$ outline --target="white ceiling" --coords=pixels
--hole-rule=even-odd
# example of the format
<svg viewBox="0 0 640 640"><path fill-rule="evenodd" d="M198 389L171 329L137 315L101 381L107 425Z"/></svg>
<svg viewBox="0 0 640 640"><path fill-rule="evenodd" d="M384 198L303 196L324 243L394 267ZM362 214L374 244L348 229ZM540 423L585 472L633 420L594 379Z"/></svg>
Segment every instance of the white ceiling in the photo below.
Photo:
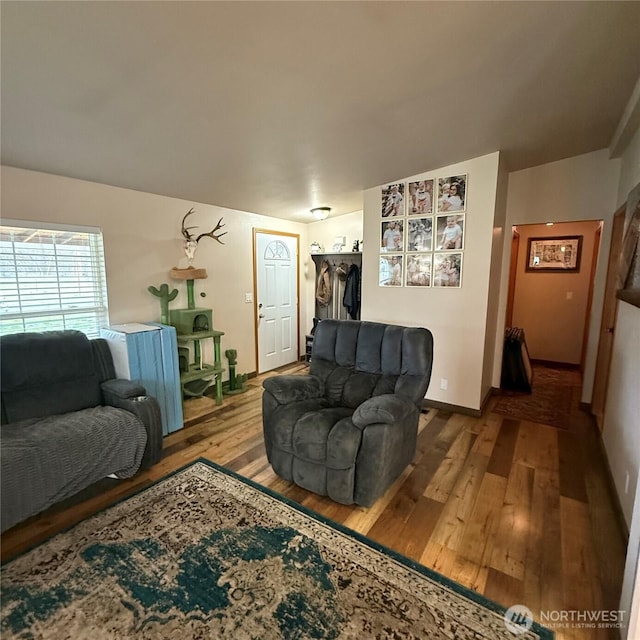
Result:
<svg viewBox="0 0 640 640"><path fill-rule="evenodd" d="M306 222L312 206L331 206L334 215L361 209L363 189L501 149L511 171L607 147L640 73L640 2L2 2L2 163L9 165Z"/></svg>

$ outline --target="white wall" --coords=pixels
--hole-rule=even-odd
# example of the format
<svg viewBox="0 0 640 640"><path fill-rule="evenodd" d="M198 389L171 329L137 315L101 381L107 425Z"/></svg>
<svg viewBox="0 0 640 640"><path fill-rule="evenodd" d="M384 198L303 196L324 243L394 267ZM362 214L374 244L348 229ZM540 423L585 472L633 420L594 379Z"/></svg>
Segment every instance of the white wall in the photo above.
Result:
<svg viewBox="0 0 640 640"><path fill-rule="evenodd" d="M253 305L245 302L245 293L253 292L253 268L252 229L259 228L300 234L301 299L307 287L306 278L314 279L314 266L308 254L307 225L254 214L57 176L2 166L2 217L11 219L97 226L102 228L105 248L110 324L160 320L160 301L146 290L148 286L164 283L179 290L179 295L170 305L174 308L187 307L185 283L169 279L169 270L184 259L180 229L182 217L192 207L196 210L188 222L203 232L211 230L220 217L224 217L224 246L206 237L200 241L194 264L207 269L208 279L196 281L197 304L214 309L214 326L224 332L223 349L235 348L238 352L238 372L256 371ZM305 329L309 323L304 298L301 302L300 332L302 353ZM206 298L200 298L200 292L206 292Z"/></svg>
<svg viewBox="0 0 640 640"><path fill-rule="evenodd" d="M355 240L362 240L363 226L363 211L357 211L339 216L331 216L323 221L310 222L307 226L308 232L309 244L316 241L323 246L326 253L331 252L336 237L346 237L346 244L343 249L344 252L351 252ZM309 245L304 249L309 253Z"/></svg>
<svg viewBox="0 0 640 640"><path fill-rule="evenodd" d="M627 624L626 634L620 634L628 640L637 640L640 636L640 564L638 560L638 550L640 546L640 499L636 498L629 539L627 559L625 567L625 574L622 589L620 609L626 612L625 620ZM636 496L640 496L640 481L636 489Z"/></svg>
<svg viewBox="0 0 640 640"><path fill-rule="evenodd" d="M630 526L636 487L640 470L640 308L619 300L614 341L609 379L603 430L603 438L607 455L626 522ZM624 493L627 482L626 474L629 474L628 491Z"/></svg>
<svg viewBox="0 0 640 640"><path fill-rule="evenodd" d="M510 229L513 225L591 220L604 220L598 263L595 280L586 357L583 379L582 402L590 402L600 326L604 288L613 214L616 210L616 202L620 172L620 160L610 160L608 150L604 149L510 174L505 228ZM499 320L497 330L496 348L501 352L507 299L508 277L511 248L511 233L505 235L502 271ZM501 358L496 356L494 363L493 385L499 386Z"/></svg>
<svg viewBox="0 0 640 640"><path fill-rule="evenodd" d="M640 536L640 478L640 317L640 309L623 301L619 301L603 430L603 439L614 481L624 516L630 532L621 598L620 609L629 612L633 590L640 591L640 586L635 581L638 564Z"/></svg>
<svg viewBox="0 0 640 640"><path fill-rule="evenodd" d="M640 500L634 491L640 470L640 374L640 309L619 300L609 375L609 380L602 433L605 448L624 515L630 527L634 501ZM640 188L640 126L621 157L620 186L617 196L623 198L617 203L618 207L624 203L633 187ZM624 490L627 471L630 475L629 492L625 494Z"/></svg>
<svg viewBox="0 0 640 640"><path fill-rule="evenodd" d="M483 403L491 391L493 386L493 371L496 357L500 358L502 351L502 337L497 345L496 327L499 321L501 284L501 269L505 231L506 210L509 176L503 156L501 156L499 164L493 234L489 279L488 304L486 323L481 396Z"/></svg>
<svg viewBox="0 0 640 640"><path fill-rule="evenodd" d="M465 216L465 245L462 269L461 288L428 288L378 287L379 253L381 214L381 187L369 189L364 193L364 241L362 297L362 319L411 326L424 326L432 331L434 338L434 360L431 384L427 393L427 399L476 410L480 409L482 398L482 377L485 355L485 339L488 308L490 271L493 246L499 161L498 152L414 176L396 179L392 182L406 182L468 173L466 196L467 210ZM440 390L440 378L448 379L448 390Z"/></svg>
<svg viewBox="0 0 640 640"><path fill-rule="evenodd" d="M604 417L603 439L615 485L630 532L620 605L620 609L628 612L629 628L622 635L630 640L637 638L640 603L640 408L639 400L640 374L640 309L619 301L610 370L610 377ZM630 192L640 184L640 127L638 127L620 157L621 164L620 179L617 195L617 206L624 204ZM629 492L624 492L627 472L629 475Z"/></svg>
<svg viewBox="0 0 640 640"><path fill-rule="evenodd" d="M629 193L640 181L640 126L635 133L621 157L621 167L619 187L618 188L617 201L618 207L626 202Z"/></svg>

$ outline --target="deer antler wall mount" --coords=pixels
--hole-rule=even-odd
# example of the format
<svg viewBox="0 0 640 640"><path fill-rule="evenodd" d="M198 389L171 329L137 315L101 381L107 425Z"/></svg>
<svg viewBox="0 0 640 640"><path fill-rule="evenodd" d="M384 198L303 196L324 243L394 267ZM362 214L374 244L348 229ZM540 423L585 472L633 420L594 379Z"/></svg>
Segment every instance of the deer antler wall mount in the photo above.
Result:
<svg viewBox="0 0 640 640"><path fill-rule="evenodd" d="M181 232L184 238L184 249L189 265L191 266L193 262L199 241L204 237L209 237L215 240L221 244L224 244L220 238L228 232L216 233L218 231L224 226L222 216L219 220L215 227L210 232L198 234L197 236L189 231L198 227L192 226L186 227L185 224L188 216L194 213L194 209L192 207L183 218L181 228Z"/></svg>

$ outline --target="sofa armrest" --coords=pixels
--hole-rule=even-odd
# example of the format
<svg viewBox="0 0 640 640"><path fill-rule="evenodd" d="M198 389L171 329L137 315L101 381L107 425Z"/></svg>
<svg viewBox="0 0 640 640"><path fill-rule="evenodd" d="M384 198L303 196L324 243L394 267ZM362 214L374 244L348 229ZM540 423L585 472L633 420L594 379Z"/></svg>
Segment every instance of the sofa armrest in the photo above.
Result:
<svg viewBox="0 0 640 640"><path fill-rule="evenodd" d="M324 384L320 379L310 375L282 375L280 376L275 376L265 379L263 383L263 388L271 394L279 404L284 404L318 398L324 397Z"/></svg>
<svg viewBox="0 0 640 640"><path fill-rule="evenodd" d="M123 409L137 416L144 425L147 433L147 443L141 464L140 469L147 469L160 460L162 449L162 422L159 404L155 398L146 395L146 391L144 387L134 382L121 379L114 379L101 383L104 404Z"/></svg>
<svg viewBox="0 0 640 640"><path fill-rule="evenodd" d="M133 381L122 379L112 379L101 383L101 387L105 403L110 405L113 404L106 399L108 398L131 399L137 397L146 396L146 389L141 385Z"/></svg>
<svg viewBox="0 0 640 640"><path fill-rule="evenodd" d="M372 397L357 407L352 417L353 424L360 428L373 424L394 424L402 421L410 414L416 412L416 406L409 399L393 394L384 394Z"/></svg>

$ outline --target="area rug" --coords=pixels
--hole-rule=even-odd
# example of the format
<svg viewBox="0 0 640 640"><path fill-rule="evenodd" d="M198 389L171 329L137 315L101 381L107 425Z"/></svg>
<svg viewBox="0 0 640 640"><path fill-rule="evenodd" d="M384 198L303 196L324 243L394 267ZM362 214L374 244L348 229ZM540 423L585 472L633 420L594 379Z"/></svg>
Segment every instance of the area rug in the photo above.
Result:
<svg viewBox="0 0 640 640"><path fill-rule="evenodd" d="M189 638L242 640L370 638L476 640L512 640L514 636L506 627L503 608L429 570L371 542L205 460L201 459L137 494L76 525L3 566L1 628L3 638L91 639L112 638ZM553 637L552 633L527 620L518 637L528 640Z"/></svg>
<svg viewBox="0 0 640 640"><path fill-rule="evenodd" d="M580 373L573 370L538 365L534 364L532 390L530 394L508 391L502 391L493 411L497 413L514 419L531 421L565 429L569 429L572 403L572 387L580 384Z"/></svg>

